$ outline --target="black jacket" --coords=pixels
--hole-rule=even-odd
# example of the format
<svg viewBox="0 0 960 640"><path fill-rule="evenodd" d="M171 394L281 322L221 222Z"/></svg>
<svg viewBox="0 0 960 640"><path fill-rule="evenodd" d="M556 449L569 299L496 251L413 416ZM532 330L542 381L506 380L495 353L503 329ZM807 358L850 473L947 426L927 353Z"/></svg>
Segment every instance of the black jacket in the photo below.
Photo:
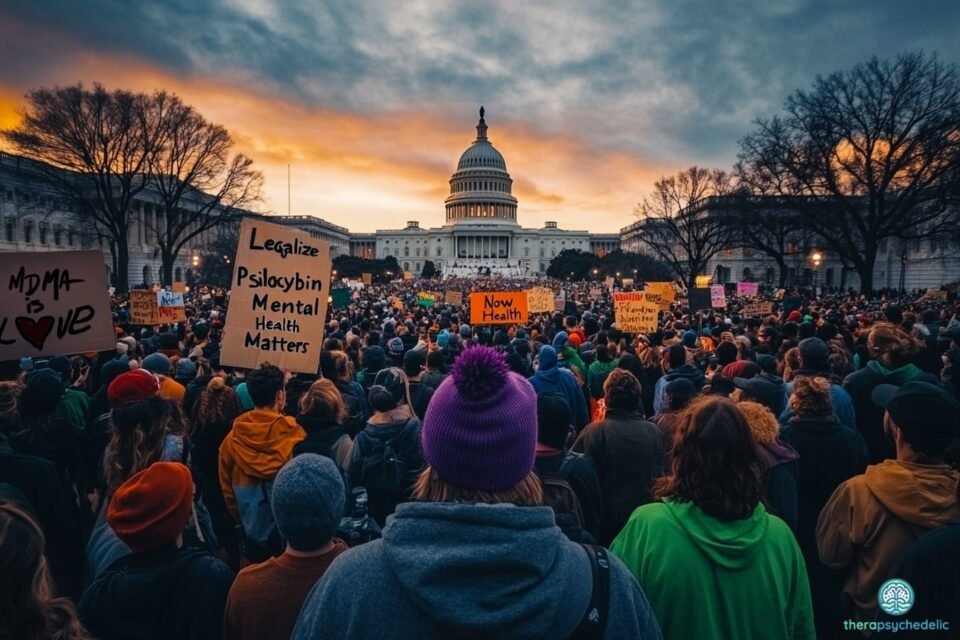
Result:
<svg viewBox="0 0 960 640"><path fill-rule="evenodd" d="M399 487L386 493L382 493L367 485L369 514L383 527L386 517L394 512L396 505L409 500L413 488L425 464L420 441L420 433L421 423L415 416L382 424L368 424L355 438L349 477L351 487L366 486L361 474L365 463L374 460L384 445L389 444L397 458L402 461L405 469L405 476Z"/></svg>
<svg viewBox="0 0 960 640"><path fill-rule="evenodd" d="M422 422L425 415L426 409L434 390L420 381L409 381L410 400L415 414Z"/></svg>
<svg viewBox="0 0 960 640"><path fill-rule="evenodd" d="M535 460L535 467L538 472L556 473L560 475L570 484L580 503L584 519L584 528L595 540L599 536L602 513L602 495L596 468L592 460L586 455L563 452L555 455L545 456L538 455Z"/></svg>
<svg viewBox="0 0 960 640"><path fill-rule="evenodd" d="M227 565L207 552L192 548L170 546L156 552L127 555L112 564L84 592L79 609L81 619L91 634L100 640L166 640L171 638L205 640L222 637L224 611L227 597L234 575Z"/></svg>

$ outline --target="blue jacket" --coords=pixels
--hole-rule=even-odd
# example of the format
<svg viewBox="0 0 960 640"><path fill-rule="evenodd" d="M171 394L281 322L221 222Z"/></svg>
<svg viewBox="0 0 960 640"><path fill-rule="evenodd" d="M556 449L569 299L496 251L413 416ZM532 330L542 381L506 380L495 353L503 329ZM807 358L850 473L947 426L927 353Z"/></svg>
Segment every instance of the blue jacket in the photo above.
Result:
<svg viewBox="0 0 960 640"><path fill-rule="evenodd" d="M581 545L569 541L557 526L551 508L504 505L412 502L400 505L383 530L383 538L351 549L338 557L305 599L291 640L319 638L377 638L381 640L460 638L497 638L501 640L569 637L585 614L594 587L588 557ZM610 554L610 597L604 638L661 639L661 633L646 597L623 563Z"/></svg>
<svg viewBox="0 0 960 640"><path fill-rule="evenodd" d="M579 430L589 421L585 397L571 372L557 367L558 360L556 350L548 345L544 345L539 352L539 366L535 374L529 379L538 395L548 393L559 393L565 397L573 415L575 427Z"/></svg>

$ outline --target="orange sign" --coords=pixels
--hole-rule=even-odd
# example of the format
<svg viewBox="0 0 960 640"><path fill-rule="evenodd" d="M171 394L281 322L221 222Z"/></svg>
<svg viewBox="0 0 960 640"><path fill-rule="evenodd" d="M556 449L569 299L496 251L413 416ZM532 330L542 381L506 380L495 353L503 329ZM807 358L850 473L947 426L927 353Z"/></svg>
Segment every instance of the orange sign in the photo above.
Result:
<svg viewBox="0 0 960 640"><path fill-rule="evenodd" d="M479 292L470 294L470 324L519 324L527 322L528 308L528 294L525 290L517 292Z"/></svg>

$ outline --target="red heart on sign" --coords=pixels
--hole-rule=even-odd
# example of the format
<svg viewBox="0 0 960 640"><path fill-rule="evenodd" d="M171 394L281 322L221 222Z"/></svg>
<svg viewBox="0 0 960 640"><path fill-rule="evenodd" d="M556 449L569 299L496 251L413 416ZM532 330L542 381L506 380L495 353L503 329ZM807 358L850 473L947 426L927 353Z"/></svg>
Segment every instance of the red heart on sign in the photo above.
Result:
<svg viewBox="0 0 960 640"><path fill-rule="evenodd" d="M45 316L36 321L28 317L17 317L15 320L15 325L23 338L38 350L42 350L44 343L52 330L54 325L54 318L51 316Z"/></svg>

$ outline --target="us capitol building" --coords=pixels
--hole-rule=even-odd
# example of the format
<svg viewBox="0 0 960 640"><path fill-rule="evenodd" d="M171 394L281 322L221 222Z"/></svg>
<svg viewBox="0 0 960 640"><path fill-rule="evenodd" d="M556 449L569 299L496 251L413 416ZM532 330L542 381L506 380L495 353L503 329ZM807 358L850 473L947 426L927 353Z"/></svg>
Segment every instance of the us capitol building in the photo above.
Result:
<svg viewBox="0 0 960 640"><path fill-rule="evenodd" d="M378 258L394 257L405 271L419 274L426 260L431 260L442 275L468 276L487 272L516 276L544 274L552 258L566 248L601 254L620 248L619 233L592 234L584 230L561 230L555 222L546 222L542 229L522 228L518 222L518 201L511 190L513 182L502 155L489 140L484 108L481 106L476 139L462 154L449 181L450 193L445 202L445 225L424 230L417 221L409 221L404 229L378 230L373 234L352 234L352 254Z"/></svg>

